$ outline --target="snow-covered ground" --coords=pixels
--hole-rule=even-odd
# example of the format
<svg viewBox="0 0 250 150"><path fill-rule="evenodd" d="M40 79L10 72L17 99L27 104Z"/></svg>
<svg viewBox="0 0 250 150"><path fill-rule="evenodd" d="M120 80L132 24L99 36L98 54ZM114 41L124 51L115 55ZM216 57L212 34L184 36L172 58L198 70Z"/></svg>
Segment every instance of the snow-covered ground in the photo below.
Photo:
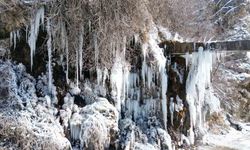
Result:
<svg viewBox="0 0 250 150"><path fill-rule="evenodd" d="M229 131L225 133L215 134L210 133L206 134L203 138L203 146L198 147L198 149L203 150L210 150L221 149L228 150L232 149L239 150L248 150L250 149L250 145L249 141L250 137L250 124L246 124L246 127L241 131L239 131L231 127Z"/></svg>

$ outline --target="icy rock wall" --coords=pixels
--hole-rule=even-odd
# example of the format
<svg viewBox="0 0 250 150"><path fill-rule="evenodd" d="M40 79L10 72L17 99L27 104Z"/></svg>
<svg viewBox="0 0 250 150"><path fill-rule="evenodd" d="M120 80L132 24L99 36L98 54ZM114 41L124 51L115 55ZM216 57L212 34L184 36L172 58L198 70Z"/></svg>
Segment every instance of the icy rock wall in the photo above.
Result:
<svg viewBox="0 0 250 150"><path fill-rule="evenodd" d="M167 148L171 150L171 139L168 133L166 132L169 127L168 125L174 126L174 123L177 117L175 112L182 112L186 106L184 98L175 93L174 97L168 96L168 85L169 77L168 72L170 62L171 66L171 70L175 73L176 79L182 84L186 83L186 87L188 110L190 118L189 143L193 144L195 136L193 131L197 129L202 130L204 122L204 113L202 109L206 102L204 97L212 97L206 92L211 93L210 84L210 74L212 67L212 57L211 53L200 49L198 53L186 58L186 68L190 65L190 72L186 82L182 70L180 71L177 63L172 63L164 56L163 49L159 48L158 44L160 41L158 33L160 29L155 26L146 33L147 40L142 43L141 61L141 68L131 71L130 64L126 59L126 38L124 38L124 46L119 47L112 50L115 55L113 67L109 70L106 68L101 68L98 63L99 52L96 39L94 42L97 81L95 86L90 87L90 91L100 96L106 97L111 94L111 98L116 108L113 111L117 110L116 115L112 119L113 126L117 126L118 120L128 118L137 123L145 121L150 117L155 117L162 122L157 125L157 133L163 135L163 140ZM65 96L63 109L60 112L60 117L63 118L62 123L65 129L70 128L70 135L73 140L80 140L80 147L93 147L97 149L107 148L110 143L109 135L110 124L107 120L107 116L102 114L99 109L94 112L96 103L99 103L101 108L107 105L110 109L112 105L106 100L88 101L86 97L87 106L78 109L78 106L74 105L74 100L69 96ZM52 80L53 82L52 69L53 36L54 32L50 25L49 18L47 21L47 30L48 38L47 42L48 58L48 75L47 80L48 88L46 100L47 104L51 107ZM84 85L80 82L84 79L82 74L83 60L82 56L83 50L83 35L84 29L81 29L79 36L79 44L75 50L75 84L78 90ZM40 8L36 14L30 28L30 35L28 39L31 50L32 57L35 51L35 46L38 34L40 23L43 24L44 16L44 9ZM66 81L70 84L69 75L69 51L67 35L65 26L62 22L61 27L61 47L66 53ZM134 140L132 146L139 145L138 141ZM86 108L91 114L93 110L95 115L87 114ZM103 130L103 134L97 136L101 131L99 130ZM163 127L166 133L161 133ZM82 94L86 94L80 91L77 95ZM94 131L92 136L89 132ZM106 85L108 81L110 85ZM105 120L101 122L98 120ZM154 142L147 142L151 144ZM31 59L31 65L33 60ZM105 108L104 111L109 108ZM96 146L94 143L98 143ZM208 104L213 105L213 103Z"/></svg>
<svg viewBox="0 0 250 150"><path fill-rule="evenodd" d="M129 63L120 56L117 56L116 60L112 69L110 79L112 86L112 93L115 97L116 105L119 111L120 111L122 107L125 114L135 119L139 116L147 116L151 113L154 116L157 109L162 109L163 114L164 125L166 129L167 115L166 100L167 84L168 86L167 79L166 66L167 60L163 54L163 50L158 47L157 43L158 37L157 28L153 28L148 34L149 38L149 41L144 43L142 46L143 59L141 73L137 72L130 72ZM157 85L160 85L160 89L156 89ZM156 93L150 93L150 90L154 91ZM134 109L135 107L140 108L138 109ZM97 77L98 79L101 77ZM160 102L156 101L160 100Z"/></svg>

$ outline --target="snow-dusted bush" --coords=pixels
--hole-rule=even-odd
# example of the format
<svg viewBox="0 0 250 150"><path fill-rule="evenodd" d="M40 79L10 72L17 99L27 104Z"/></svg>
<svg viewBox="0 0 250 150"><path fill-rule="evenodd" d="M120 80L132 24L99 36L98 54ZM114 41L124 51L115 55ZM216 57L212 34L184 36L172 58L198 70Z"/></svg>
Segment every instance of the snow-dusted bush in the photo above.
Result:
<svg viewBox="0 0 250 150"><path fill-rule="evenodd" d="M17 145L22 149L70 149L70 145L69 141L65 138L64 133L59 121L56 117L57 109L49 107L51 105L47 102L46 104L46 98L40 98L38 99L35 93L35 81L30 75L25 72L25 68L22 64L14 65L10 62L4 62L0 61L0 84L0 88L5 88L9 89L7 94L3 98L1 94L0 107L0 142L4 141L6 148Z"/></svg>

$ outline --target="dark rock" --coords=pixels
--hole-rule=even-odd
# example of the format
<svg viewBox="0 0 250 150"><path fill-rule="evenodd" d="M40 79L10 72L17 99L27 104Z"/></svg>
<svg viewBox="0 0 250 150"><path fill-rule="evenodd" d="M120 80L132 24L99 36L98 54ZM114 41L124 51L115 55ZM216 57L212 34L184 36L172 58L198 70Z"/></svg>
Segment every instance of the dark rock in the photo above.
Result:
<svg viewBox="0 0 250 150"><path fill-rule="evenodd" d="M79 95L74 95L74 103L80 107L82 107L86 106L86 103L83 97Z"/></svg>
<svg viewBox="0 0 250 150"><path fill-rule="evenodd" d="M10 96L9 93L9 88L7 87L0 87L0 99L4 99L3 100L9 97Z"/></svg>
<svg viewBox="0 0 250 150"><path fill-rule="evenodd" d="M242 128L237 122L236 123L228 113L226 116L226 117L230 124L230 126L239 131L243 130L242 129Z"/></svg>

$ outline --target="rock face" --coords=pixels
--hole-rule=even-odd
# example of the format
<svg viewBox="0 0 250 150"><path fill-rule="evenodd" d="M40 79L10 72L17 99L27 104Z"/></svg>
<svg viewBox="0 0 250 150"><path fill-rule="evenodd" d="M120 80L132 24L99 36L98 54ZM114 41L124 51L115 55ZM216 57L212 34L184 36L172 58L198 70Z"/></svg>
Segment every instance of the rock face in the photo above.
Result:
<svg viewBox="0 0 250 150"><path fill-rule="evenodd" d="M230 114L237 118L243 119L245 121L249 122L250 116L249 112L250 106L250 102L249 93L250 95L249 86L250 70L249 59L247 58L245 53L230 53L232 54L227 54L222 61L223 62L218 63L216 68L213 74L214 75L213 80L213 84L218 95L222 102L222 107Z"/></svg>

